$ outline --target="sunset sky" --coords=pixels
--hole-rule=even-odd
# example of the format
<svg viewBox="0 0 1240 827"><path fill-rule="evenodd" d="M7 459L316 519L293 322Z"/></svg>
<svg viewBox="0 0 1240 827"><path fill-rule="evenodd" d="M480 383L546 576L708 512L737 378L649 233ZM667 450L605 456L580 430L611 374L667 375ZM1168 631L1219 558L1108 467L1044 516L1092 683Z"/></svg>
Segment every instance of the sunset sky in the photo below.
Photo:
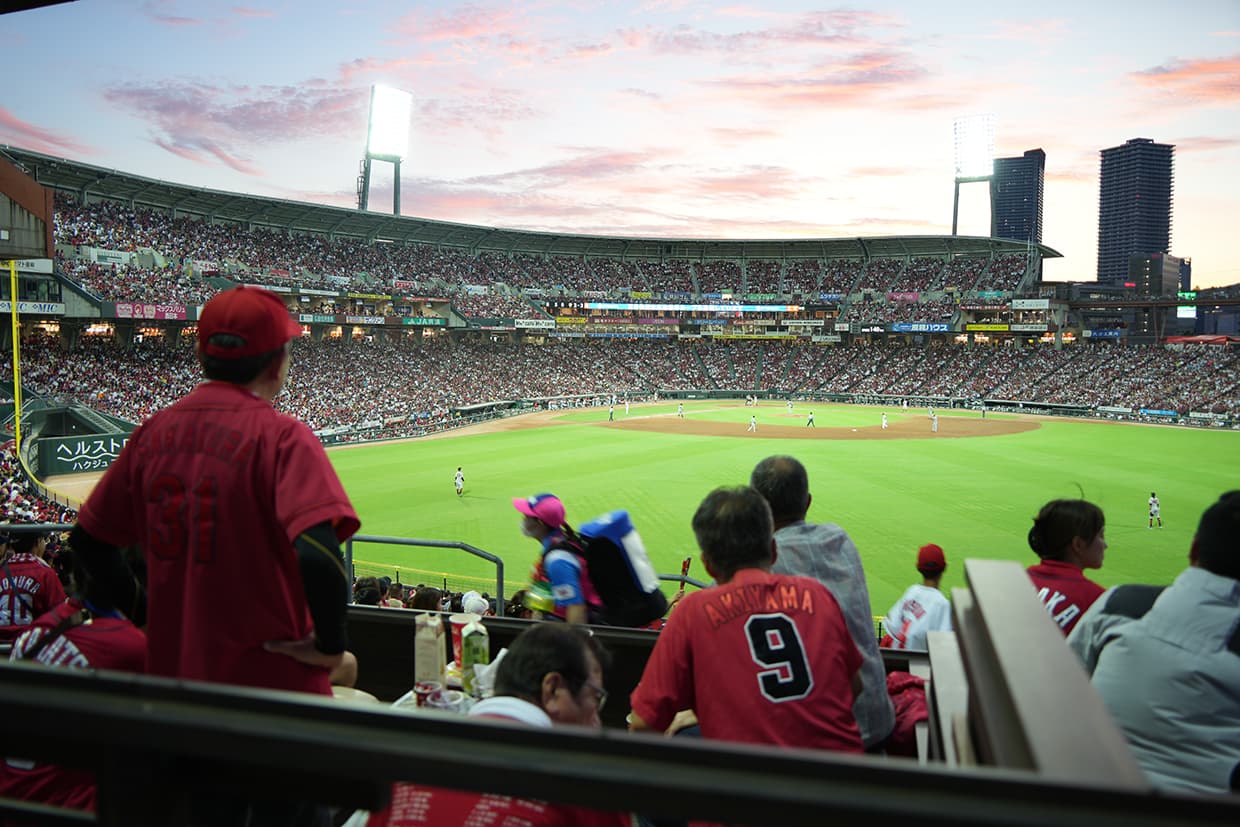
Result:
<svg viewBox="0 0 1240 827"><path fill-rule="evenodd" d="M284 0L250 5L170 0L83 0L0 17L8 79L0 99L0 143L184 184L343 206L356 206L356 179L364 148L370 84L381 83L410 91L414 101L409 152L403 167L402 205L405 215L510 228L646 237L797 238L950 233L953 183L952 121L959 116L993 112L999 157L1041 146L1047 154L1044 243L1065 255L1045 267L1048 279L1092 280L1096 273L1099 150L1138 136L1176 145L1171 254L1193 258L1195 286L1240 283L1240 4L1237 0L1008 2L714 3L683 0L476 3ZM962 187L961 234L989 235L986 187ZM377 164L371 208L391 210L391 165Z"/></svg>

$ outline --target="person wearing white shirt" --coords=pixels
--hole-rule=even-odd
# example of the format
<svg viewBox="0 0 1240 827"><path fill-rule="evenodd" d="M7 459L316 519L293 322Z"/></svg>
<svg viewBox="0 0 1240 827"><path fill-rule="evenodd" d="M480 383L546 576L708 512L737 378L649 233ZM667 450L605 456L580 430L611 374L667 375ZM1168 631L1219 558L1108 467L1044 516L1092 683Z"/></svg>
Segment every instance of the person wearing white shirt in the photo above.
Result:
<svg viewBox="0 0 1240 827"><path fill-rule="evenodd" d="M893 606L882 622L885 634L880 645L888 648L927 651L927 634L931 631L950 631L952 627L950 603L940 590L939 585L946 567L943 549L936 544L926 544L919 549L917 567L923 578L923 583L911 585Z"/></svg>

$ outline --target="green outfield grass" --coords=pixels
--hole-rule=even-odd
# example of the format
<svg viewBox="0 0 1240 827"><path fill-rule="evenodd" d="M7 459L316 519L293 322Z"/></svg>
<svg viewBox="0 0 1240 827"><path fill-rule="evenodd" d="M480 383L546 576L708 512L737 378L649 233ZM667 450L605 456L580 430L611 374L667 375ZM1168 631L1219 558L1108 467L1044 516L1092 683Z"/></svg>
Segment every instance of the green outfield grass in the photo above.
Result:
<svg viewBox="0 0 1240 827"><path fill-rule="evenodd" d="M1106 586L1124 582L1168 583L1185 565L1194 527L1203 510L1225 490L1240 487L1240 433L1048 419L1036 431L994 437L892 440L784 440L762 437L726 438L627 431L593 425L608 418L605 408L563 413L554 425L536 429L350 448L329 454L361 517L365 534L463 541L504 558L507 593L524 584L539 548L521 534L511 498L551 490L565 501L570 523L577 525L613 508L629 509L659 572L678 573L684 556L695 557L691 574L704 578L690 528L691 514L705 494L718 485L744 484L755 462L774 453L791 453L808 466L813 501L808 520L842 524L856 542L864 560L874 613L882 614L917 575L913 568L917 546L930 541L944 546L949 562L944 588L961 585L965 557L1035 560L1024 539L1036 509L1052 498L1084 496L1100 505L1107 514L1105 567L1088 575ZM353 550L360 571L393 573L400 568L403 583L437 582L441 572L480 589L493 582L493 567L459 552L359 544ZM876 427L881 408L799 403L790 418L783 407L769 402L755 411L760 424L801 424L812 406L818 427ZM714 401L687 402L685 416L735 421L742 432L753 410ZM1146 501L1151 490L1159 492L1165 529L1147 530ZM676 403L633 406L630 416L675 415ZM451 480L459 464L466 474L465 497L455 496ZM905 414L887 408L893 423ZM940 410L940 416L975 414Z"/></svg>

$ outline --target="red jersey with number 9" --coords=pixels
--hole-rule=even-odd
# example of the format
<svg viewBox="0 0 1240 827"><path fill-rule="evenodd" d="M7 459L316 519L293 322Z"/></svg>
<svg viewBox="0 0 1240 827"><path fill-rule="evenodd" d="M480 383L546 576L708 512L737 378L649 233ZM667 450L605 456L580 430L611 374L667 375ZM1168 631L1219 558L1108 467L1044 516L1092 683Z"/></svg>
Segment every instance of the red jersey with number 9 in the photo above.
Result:
<svg viewBox="0 0 1240 827"><path fill-rule="evenodd" d="M245 388L225 382L207 382L139 427L81 508L79 522L93 537L118 546L141 544L148 564L148 672L156 675L329 694L328 670L263 650L264 641L306 639L314 630L292 541L304 530L327 520L342 541L359 529L358 519L318 439L303 422L275 411L271 404Z"/></svg>
<svg viewBox="0 0 1240 827"><path fill-rule="evenodd" d="M723 740L853 752L862 752L862 744L853 712L852 678L863 663L836 601L822 584L811 578L774 574L757 569L742 569L726 584L687 595L667 620L631 700L633 711L652 728L664 731L680 709L695 709L703 737Z"/></svg>

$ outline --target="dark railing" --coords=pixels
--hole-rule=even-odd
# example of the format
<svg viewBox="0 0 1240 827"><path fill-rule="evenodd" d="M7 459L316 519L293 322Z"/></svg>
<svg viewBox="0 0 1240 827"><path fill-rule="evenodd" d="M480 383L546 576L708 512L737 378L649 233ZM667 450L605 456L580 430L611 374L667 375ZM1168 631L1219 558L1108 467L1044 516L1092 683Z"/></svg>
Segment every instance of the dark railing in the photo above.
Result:
<svg viewBox="0 0 1240 827"><path fill-rule="evenodd" d="M457 549L490 562L496 567L496 613L502 617L504 613L504 564L503 559L491 553L462 542L404 538L372 535L354 535L354 536L347 541L344 548L347 574L351 583L353 579L353 547L355 543L371 543L391 545L448 549Z"/></svg>

